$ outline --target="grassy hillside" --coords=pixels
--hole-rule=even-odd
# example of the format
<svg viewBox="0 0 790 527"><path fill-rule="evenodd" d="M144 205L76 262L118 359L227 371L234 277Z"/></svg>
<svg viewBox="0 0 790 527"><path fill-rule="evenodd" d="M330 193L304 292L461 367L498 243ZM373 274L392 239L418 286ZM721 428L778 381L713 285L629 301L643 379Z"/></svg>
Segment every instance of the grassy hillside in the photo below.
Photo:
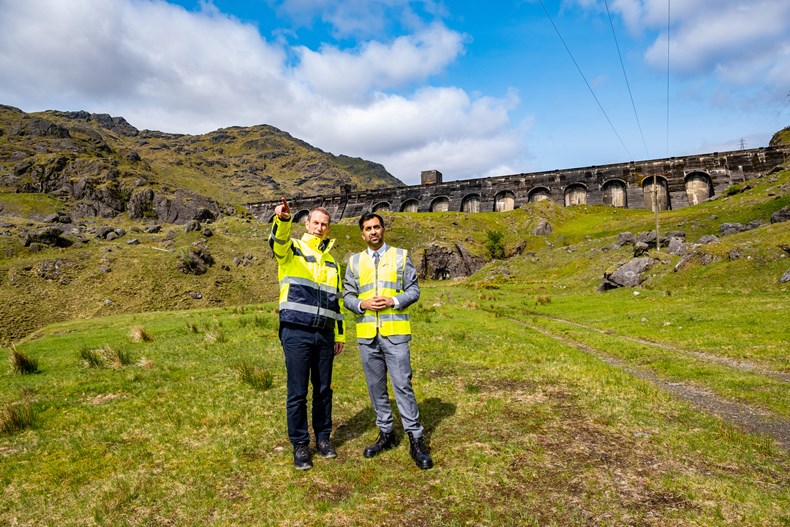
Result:
<svg viewBox="0 0 790 527"><path fill-rule="evenodd" d="M23 246L20 233L43 225L34 221L61 208L58 202L41 194L0 194L0 216L6 236L0 236L0 316L11 322L0 327L0 343L7 344L53 322L111 314L258 303L275 297L276 267L266 243L269 227L243 215L230 216L208 226L214 234L206 239L201 232L186 233L183 226L167 226L156 235L143 232L147 224L118 218L111 220L79 220L85 241L68 248L48 248L36 253ZM630 245L610 250L618 234L628 231L636 233L656 228L651 212L588 206L565 208L548 201L505 213L386 213L391 242L411 249L418 263L427 244L462 245L473 255L487 259L486 241L488 231L502 231L506 254L512 255L520 248L520 256L493 262L471 278L474 283L496 276L548 284L549 292L561 286L566 292L593 293L605 271L631 257ZM718 234L721 223L763 221L763 227L720 239L720 243L702 246L696 251L721 261L704 267L700 257L681 273L671 271L681 258L657 252L663 263L651 271L655 276L643 285L659 289L731 289L736 282L767 290L787 290L777 280L785 270L790 237L786 223L770 225L770 214L790 204L790 172L784 171L735 187L732 194L701 205L661 214L661 231L684 231L690 244L707 234ZM353 218L333 226L337 256L344 260L363 245ZM200 276L179 272L179 260L198 243L207 246L216 263ZM110 223L128 233L114 241L102 241L87 233ZM541 218L549 221L555 230L548 236L531 235ZM727 257L734 249L742 256L735 261ZM203 295L199 300L189 295L194 291ZM127 244L135 238L139 245Z"/></svg>
<svg viewBox="0 0 790 527"><path fill-rule="evenodd" d="M79 112L48 111L28 114L12 107L0 105L0 191L46 193L60 200L63 206L78 216L114 217L130 209L129 200L137 192L148 187L162 197L173 198L179 190L217 202L226 212L245 203L275 198L281 195L313 195L333 191L346 185L355 190L397 186L403 184L377 163L324 152L271 126L231 127L200 135L183 135L136 129L120 117Z"/></svg>

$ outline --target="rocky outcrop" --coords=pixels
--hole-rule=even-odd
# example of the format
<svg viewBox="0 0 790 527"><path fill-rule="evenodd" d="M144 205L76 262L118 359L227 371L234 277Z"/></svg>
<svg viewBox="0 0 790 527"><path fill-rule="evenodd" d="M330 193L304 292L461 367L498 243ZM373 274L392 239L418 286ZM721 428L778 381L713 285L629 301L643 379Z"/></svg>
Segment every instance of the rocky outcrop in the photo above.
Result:
<svg viewBox="0 0 790 527"><path fill-rule="evenodd" d="M541 236L547 236L553 232L553 228L551 224L547 221L545 219L541 219L536 227L531 234Z"/></svg>
<svg viewBox="0 0 790 527"><path fill-rule="evenodd" d="M783 222L790 221L790 206L787 206L782 209L772 214L770 221L771 224Z"/></svg>
<svg viewBox="0 0 790 527"><path fill-rule="evenodd" d="M206 273L209 266L214 265L214 260L207 247L198 245L180 253L177 258L178 260L178 270L185 274L201 275Z"/></svg>
<svg viewBox="0 0 790 527"><path fill-rule="evenodd" d="M156 193L152 188L147 187L135 190L130 198L128 212L130 219L154 219L158 221L176 224L186 224L191 221L215 221L222 215L219 205L215 201L183 189L176 190L171 196L163 196Z"/></svg>
<svg viewBox="0 0 790 527"><path fill-rule="evenodd" d="M25 247L29 247L34 244L39 244L56 247L69 247L74 243L70 240L62 237L64 230L60 225L50 225L31 232L26 232L22 233L21 240Z"/></svg>
<svg viewBox="0 0 790 527"><path fill-rule="evenodd" d="M438 279L448 279L469 276L481 268L484 263L482 258L471 256L461 243L456 243L451 246L447 246L436 243L431 243L426 247L421 260L417 265L418 274L423 278Z"/></svg>

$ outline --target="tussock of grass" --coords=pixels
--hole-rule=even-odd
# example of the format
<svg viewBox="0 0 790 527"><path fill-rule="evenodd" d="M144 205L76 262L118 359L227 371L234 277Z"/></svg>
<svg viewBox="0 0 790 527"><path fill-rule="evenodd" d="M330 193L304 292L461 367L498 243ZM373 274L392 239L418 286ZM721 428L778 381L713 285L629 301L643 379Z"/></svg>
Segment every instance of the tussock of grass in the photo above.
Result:
<svg viewBox="0 0 790 527"><path fill-rule="evenodd" d="M132 364L133 360L131 352L125 348L113 347L106 345L100 348L95 349L85 346L80 349L80 356L88 368L118 368Z"/></svg>
<svg viewBox="0 0 790 527"><path fill-rule="evenodd" d="M224 333L221 327L215 327L206 331L204 335L204 342L208 344L222 343L226 342L226 338Z"/></svg>
<svg viewBox="0 0 790 527"><path fill-rule="evenodd" d="M273 376L272 372L259 365L244 359L236 366L241 380L257 390L267 390L273 385Z"/></svg>
<svg viewBox="0 0 790 527"><path fill-rule="evenodd" d="M12 346L10 357L12 368L15 373L23 374L23 375L39 373L40 372L38 362L24 353L17 350L15 346Z"/></svg>
<svg viewBox="0 0 790 527"><path fill-rule="evenodd" d="M153 341L153 338L147 331L143 326L137 325L132 327L129 334L129 338L131 342L135 343L144 342L148 342Z"/></svg>
<svg viewBox="0 0 790 527"><path fill-rule="evenodd" d="M104 367L105 363L104 356L101 350L97 349L93 349L86 347L80 348L80 356L86 365L90 368L99 368Z"/></svg>
<svg viewBox="0 0 790 527"><path fill-rule="evenodd" d="M29 403L5 404L0 411L0 432L10 435L20 432L33 426L35 418L35 413Z"/></svg>

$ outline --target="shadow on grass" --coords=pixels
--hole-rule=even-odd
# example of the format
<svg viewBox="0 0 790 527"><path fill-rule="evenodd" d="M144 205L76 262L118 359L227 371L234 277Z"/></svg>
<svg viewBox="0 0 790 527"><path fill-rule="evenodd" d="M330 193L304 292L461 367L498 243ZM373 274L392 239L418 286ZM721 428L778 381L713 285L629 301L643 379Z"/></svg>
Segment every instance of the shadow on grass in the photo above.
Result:
<svg viewBox="0 0 790 527"><path fill-rule="evenodd" d="M371 406L367 406L350 418L338 425L333 436L333 441L337 447L364 434L368 431L377 429L375 423L376 417ZM456 405L434 397L424 400L419 404L421 419L426 437L430 437L433 431L442 420L455 414ZM390 398L390 405L393 411L396 432L399 442L402 436L401 420L395 401ZM375 434L371 433L371 440L375 439Z"/></svg>

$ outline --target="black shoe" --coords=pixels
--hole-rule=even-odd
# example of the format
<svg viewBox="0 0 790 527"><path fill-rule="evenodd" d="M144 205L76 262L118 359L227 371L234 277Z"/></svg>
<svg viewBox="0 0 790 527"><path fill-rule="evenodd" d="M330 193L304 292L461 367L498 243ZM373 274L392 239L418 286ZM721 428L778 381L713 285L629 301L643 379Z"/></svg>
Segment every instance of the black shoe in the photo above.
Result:
<svg viewBox="0 0 790 527"><path fill-rule="evenodd" d="M365 458L371 458L386 450L393 448L396 443L396 437L394 431L387 433L380 431L375 443L369 446L365 449L363 454Z"/></svg>
<svg viewBox="0 0 790 527"><path fill-rule="evenodd" d="M410 431L408 435L410 442L410 454L416 465L422 470L433 468L433 462L424 443L423 437L414 438Z"/></svg>
<svg viewBox="0 0 790 527"><path fill-rule="evenodd" d="M322 458L337 458L337 453L335 449L329 439L320 439L317 443L317 449Z"/></svg>
<svg viewBox="0 0 790 527"><path fill-rule="evenodd" d="M311 459L310 450L307 444L295 444L294 447L294 465L297 470L308 470L312 468L312 463Z"/></svg>

